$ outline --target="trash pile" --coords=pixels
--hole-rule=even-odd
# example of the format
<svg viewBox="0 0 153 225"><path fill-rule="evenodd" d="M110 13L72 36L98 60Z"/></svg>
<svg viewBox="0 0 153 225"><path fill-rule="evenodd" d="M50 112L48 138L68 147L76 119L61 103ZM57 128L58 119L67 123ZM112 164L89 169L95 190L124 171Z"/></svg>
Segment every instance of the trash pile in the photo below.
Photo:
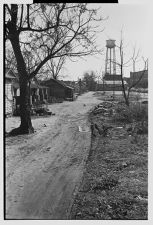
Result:
<svg viewBox="0 0 153 225"><path fill-rule="evenodd" d="M55 113L53 113L48 109L47 104L36 104L38 105L33 105L31 109L31 115L43 116L46 115L55 115Z"/></svg>
<svg viewBox="0 0 153 225"><path fill-rule="evenodd" d="M94 118L94 120L91 119L91 132L93 136L101 135L101 136L105 137L107 136L110 129L113 128L113 127L105 123L105 119L112 116L114 112L114 108L116 104L116 102L105 101L100 103L96 106L95 106L91 113L92 115L97 116L98 120L97 121L96 123ZM100 122L99 118L101 118L101 120ZM105 118L103 121L104 116Z"/></svg>
<svg viewBox="0 0 153 225"><path fill-rule="evenodd" d="M53 97L55 96L50 96L48 100L48 103L61 103L65 100L63 98Z"/></svg>
<svg viewBox="0 0 153 225"><path fill-rule="evenodd" d="M136 134L136 135L147 134L148 132L148 126L147 113L145 108L143 107L138 107L137 104L135 106L134 104L129 107L123 102L119 102L111 101L113 102L107 101L103 101L105 102L102 102L96 106L94 108L91 113L91 115L95 117L94 120L92 117L91 122L91 131L93 136L97 136L97 134L105 136L107 136L108 132L108 131L111 127L107 125L111 122L113 122L113 124L123 124L127 126L127 130L128 134L132 136ZM145 105L148 102L144 102Z"/></svg>
<svg viewBox="0 0 153 225"><path fill-rule="evenodd" d="M109 128L110 129L114 127L110 126L109 126L105 124L101 124L97 123L99 124L95 123L91 123L91 132L93 136L95 136L99 135L105 137L108 135Z"/></svg>
<svg viewBox="0 0 153 225"><path fill-rule="evenodd" d="M109 116L113 114L113 109L112 109L115 105L117 103L106 101L104 102L103 102L99 104L94 108L92 112L93 112L94 115L101 114L104 116Z"/></svg>
<svg viewBox="0 0 153 225"><path fill-rule="evenodd" d="M128 133L128 135L138 134L140 135L149 133L148 132L148 121L141 121L139 122L135 122L127 126L126 129Z"/></svg>

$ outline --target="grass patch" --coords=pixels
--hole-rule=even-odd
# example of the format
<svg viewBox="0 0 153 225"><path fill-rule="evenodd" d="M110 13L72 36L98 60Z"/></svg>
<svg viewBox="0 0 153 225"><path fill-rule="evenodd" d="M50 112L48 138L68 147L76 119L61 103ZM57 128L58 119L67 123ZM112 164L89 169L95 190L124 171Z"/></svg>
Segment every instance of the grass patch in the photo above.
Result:
<svg viewBox="0 0 153 225"><path fill-rule="evenodd" d="M147 121L148 119L148 106L144 105L139 102L131 103L129 107L127 107L124 103L118 102L120 103L116 104L115 109L114 120L117 121L127 122L140 121Z"/></svg>
<svg viewBox="0 0 153 225"><path fill-rule="evenodd" d="M147 120L147 112L146 108L139 111L136 105L126 111L124 105L118 104L117 109L119 114L122 116L123 120L119 120L114 123L114 119L110 122L113 127L106 137L99 135L92 137L92 141L90 153L87 162L82 182L72 208L70 217L71 219L110 220L147 220L148 216L148 140L147 131L140 134L136 132L136 125ZM91 121L98 124L105 121L102 115L95 115L91 114L90 122ZM132 121L129 123L132 116ZM118 109L120 108L124 111ZM126 117L124 113L126 113Z"/></svg>

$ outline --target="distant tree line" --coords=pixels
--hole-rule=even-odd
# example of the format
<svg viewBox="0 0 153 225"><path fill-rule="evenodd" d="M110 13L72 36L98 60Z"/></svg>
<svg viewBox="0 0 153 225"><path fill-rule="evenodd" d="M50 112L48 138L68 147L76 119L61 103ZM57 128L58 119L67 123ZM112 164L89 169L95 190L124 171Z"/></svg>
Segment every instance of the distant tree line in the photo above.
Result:
<svg viewBox="0 0 153 225"><path fill-rule="evenodd" d="M96 89L97 82L96 81L96 76L94 72L95 71L90 71L92 72L85 72L83 76L83 79L82 80L85 85L86 89L86 90L91 91L95 91Z"/></svg>

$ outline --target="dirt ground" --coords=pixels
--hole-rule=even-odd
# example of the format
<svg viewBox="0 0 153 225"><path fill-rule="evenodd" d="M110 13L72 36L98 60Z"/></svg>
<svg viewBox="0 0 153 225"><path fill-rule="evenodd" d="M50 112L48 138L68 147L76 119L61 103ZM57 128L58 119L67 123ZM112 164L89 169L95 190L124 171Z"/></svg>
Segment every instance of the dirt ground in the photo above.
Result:
<svg viewBox="0 0 153 225"><path fill-rule="evenodd" d="M88 120L88 113L91 108L100 102L93 94L91 91L81 96L74 102L65 102L58 104L54 104L47 106L56 116L40 117L33 117L32 122L36 132L31 135L21 135L17 137L6 137L6 144L5 163L6 183L6 208L5 215L6 219L67 219L70 211L73 200L81 179L85 162L90 148L91 138L90 126ZM20 121L18 117L6 118L6 131L8 132L19 125Z"/></svg>

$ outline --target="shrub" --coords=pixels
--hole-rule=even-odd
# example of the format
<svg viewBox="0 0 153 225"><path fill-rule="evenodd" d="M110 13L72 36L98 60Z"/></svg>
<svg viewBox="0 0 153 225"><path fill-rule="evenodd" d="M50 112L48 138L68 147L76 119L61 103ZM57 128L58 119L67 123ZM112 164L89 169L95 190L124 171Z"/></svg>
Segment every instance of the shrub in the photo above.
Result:
<svg viewBox="0 0 153 225"><path fill-rule="evenodd" d="M130 105L130 110L132 114L133 119L136 121L147 121L148 119L148 106L146 105L144 105L139 102L138 103L134 103Z"/></svg>
<svg viewBox="0 0 153 225"><path fill-rule="evenodd" d="M113 117L116 122L123 122L130 123L134 121L147 121L148 119L148 107L145 105L143 105L138 102L131 104L130 107L129 107L124 104L117 104L115 108L115 112Z"/></svg>
<svg viewBox="0 0 153 225"><path fill-rule="evenodd" d="M117 105L116 105L114 114L113 118L115 122L122 122L131 123L133 119L132 118L131 111L129 107L128 107L124 104L119 104Z"/></svg>

